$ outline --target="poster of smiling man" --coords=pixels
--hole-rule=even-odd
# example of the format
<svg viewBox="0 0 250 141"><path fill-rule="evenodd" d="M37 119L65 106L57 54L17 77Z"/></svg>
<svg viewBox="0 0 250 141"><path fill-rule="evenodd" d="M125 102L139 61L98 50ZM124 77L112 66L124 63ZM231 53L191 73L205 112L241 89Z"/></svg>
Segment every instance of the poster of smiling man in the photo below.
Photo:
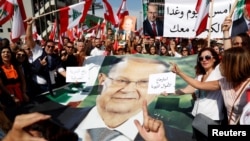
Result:
<svg viewBox="0 0 250 141"><path fill-rule="evenodd" d="M148 112L150 116L163 121L169 141L184 140L192 140L192 128L191 123L192 119L190 114L193 104L191 95L174 95L175 89L188 85L183 80L171 72L171 67L170 62L176 63L187 72L190 76L194 76L194 66L197 56L193 55L185 58L163 57L137 54L139 55L121 56L96 56L88 57L83 65L84 71L78 71L86 73L87 77L83 82L74 83L70 83L58 89L54 90L54 95L47 93L41 95L41 99L48 99L31 109L31 111L40 111L53 114L53 119L56 119L62 126L75 132L82 140L86 140L86 136L91 136L88 130L94 128L110 128L108 129L119 131L119 135L116 139L124 138L127 140L143 140L143 139L134 123L135 119L143 123L142 103L146 99L148 106ZM169 93L169 96L161 95L164 93ZM186 121L185 123L178 121ZM79 72L73 71L70 72Z"/></svg>

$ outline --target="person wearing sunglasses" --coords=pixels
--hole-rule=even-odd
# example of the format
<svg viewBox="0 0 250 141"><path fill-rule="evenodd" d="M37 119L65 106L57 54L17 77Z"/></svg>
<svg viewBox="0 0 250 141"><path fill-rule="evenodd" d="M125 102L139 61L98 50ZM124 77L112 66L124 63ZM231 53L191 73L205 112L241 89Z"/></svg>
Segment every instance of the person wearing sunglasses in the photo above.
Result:
<svg viewBox="0 0 250 141"><path fill-rule="evenodd" d="M194 96L194 106L192 111L192 115L195 117L197 114L201 113L205 115L215 121L220 123L223 119L224 118L223 111L223 98L220 90L210 91L206 91L199 89L197 89L189 84L184 88L176 90L176 94L190 94L194 93L193 98ZM218 65L220 61L218 54L211 48L202 48L198 54L197 61L195 68L196 76L195 80L202 82L218 80L222 77L220 73ZM194 136L197 140L201 140L206 139L206 136L204 135L194 128L193 129Z"/></svg>
<svg viewBox="0 0 250 141"><path fill-rule="evenodd" d="M154 141L162 141L166 138L171 141L184 140L191 140L192 133L169 126L168 121L163 117L158 117L154 115L157 119L148 118L148 115L153 115L153 111L149 109L149 114L146 112L147 107L154 103L154 102L159 96L155 94L149 94L147 93L149 77L150 74L155 74L159 73L170 72L170 64L166 62L154 59L144 58L146 57L121 56L114 56L107 61L111 64L100 69L98 76L98 93L96 98L94 99L95 105L82 108L74 108L67 106L66 110L63 105L50 101L51 106L41 104L31 111L39 112L39 108L41 111L45 108L48 114L52 113L55 120L61 123L62 126L75 132L83 140L91 139L94 141L103 141L108 135L103 135L104 131L102 132L103 129L110 129L106 132L116 132L114 137L108 141L130 141L134 140L137 141L141 140ZM158 119L163 122L165 132L152 132L143 128L152 123L156 130L161 128L154 122ZM95 129L101 129L96 132L100 134L95 134L95 130ZM55 111L61 112L55 115ZM48 110L52 108L53 106L53 110ZM64 109L62 113L60 110ZM149 119L149 122L146 121Z"/></svg>
<svg viewBox="0 0 250 141"><path fill-rule="evenodd" d="M224 51L222 59L220 65L219 64L220 71L223 77L221 79L210 81L204 82L198 81L190 77L180 70L176 64L172 64L173 66L172 71L179 75L181 77L192 86L198 89L201 89L206 91L210 91L221 90L225 105L225 106L227 113L228 124L231 125L237 125L238 123L244 107L247 103L247 91L249 87L250 81L250 62L249 58L250 52L245 48L235 47L237 48L231 48Z"/></svg>
<svg viewBox="0 0 250 141"><path fill-rule="evenodd" d="M189 48L187 47L182 47L181 52L182 57L189 56L190 54Z"/></svg>
<svg viewBox="0 0 250 141"><path fill-rule="evenodd" d="M23 21L27 23L26 36L26 43L32 52L32 56L29 57L29 64L30 62L32 69L31 67L32 79L33 81L36 85L37 92L33 94L38 95L49 91L53 96L53 89L56 88L56 84L55 77L56 79L56 74L59 73L63 76L66 77L66 71L62 66L60 58L54 51L56 44L53 40L47 40L44 47L43 48L33 40L32 25L35 21L35 19L31 17Z"/></svg>

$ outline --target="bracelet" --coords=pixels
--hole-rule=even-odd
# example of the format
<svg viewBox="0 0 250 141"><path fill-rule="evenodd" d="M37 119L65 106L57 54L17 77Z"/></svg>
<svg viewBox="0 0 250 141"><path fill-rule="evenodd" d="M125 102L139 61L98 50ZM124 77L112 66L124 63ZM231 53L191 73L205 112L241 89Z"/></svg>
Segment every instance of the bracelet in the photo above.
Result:
<svg viewBox="0 0 250 141"><path fill-rule="evenodd" d="M229 40L230 39L231 41L231 37L226 37L228 38L222 38L222 40Z"/></svg>

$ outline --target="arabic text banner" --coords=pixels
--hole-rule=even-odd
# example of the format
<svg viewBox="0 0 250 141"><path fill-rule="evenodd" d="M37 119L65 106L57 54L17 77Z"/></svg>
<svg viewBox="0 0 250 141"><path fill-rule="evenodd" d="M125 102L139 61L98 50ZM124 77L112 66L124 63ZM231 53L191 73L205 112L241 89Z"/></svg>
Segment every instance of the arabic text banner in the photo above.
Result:
<svg viewBox="0 0 250 141"><path fill-rule="evenodd" d="M194 29L197 18L197 13L195 10L197 0L165 0L164 19L164 37L178 37L191 38L195 37L195 33ZM235 0L214 0L212 15L211 34L211 38L222 38L223 34L221 30L221 25L223 22L226 16L228 16L232 6ZM206 38L208 35L210 18L207 22L207 30L198 36L198 38Z"/></svg>

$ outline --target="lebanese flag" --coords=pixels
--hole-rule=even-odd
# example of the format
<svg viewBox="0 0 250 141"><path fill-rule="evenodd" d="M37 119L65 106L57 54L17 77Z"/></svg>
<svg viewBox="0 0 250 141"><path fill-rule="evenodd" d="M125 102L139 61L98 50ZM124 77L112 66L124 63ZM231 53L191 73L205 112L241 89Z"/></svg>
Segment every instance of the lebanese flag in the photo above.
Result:
<svg viewBox="0 0 250 141"><path fill-rule="evenodd" d="M13 42L17 42L20 38L23 34L24 36L26 32L27 23L26 22L22 22L26 19L25 9L24 11L23 1L21 0L13 0L14 3L12 4L15 6L13 18L12 28L11 37L10 37L12 41Z"/></svg>
<svg viewBox="0 0 250 141"><path fill-rule="evenodd" d="M245 3L245 5L248 15L250 14L250 1L248 0L246 0Z"/></svg>
<svg viewBox="0 0 250 141"><path fill-rule="evenodd" d="M57 26L56 21L55 21L52 26L52 28L49 35L49 39L55 41L56 37Z"/></svg>
<svg viewBox="0 0 250 141"><path fill-rule="evenodd" d="M33 25L32 29L32 33L33 39L34 41L38 40L42 41L43 40L41 36L37 33L37 29L36 25Z"/></svg>
<svg viewBox="0 0 250 141"><path fill-rule="evenodd" d="M195 28L194 28L196 32L196 36L197 36L203 32L205 29L206 31L208 17L209 15L209 7L210 1L208 0L198 0L196 6L196 8L195 9L198 14L197 20L196 21Z"/></svg>
<svg viewBox="0 0 250 141"><path fill-rule="evenodd" d="M75 39L74 32L74 28L70 28L72 29L68 29L65 33L65 36L69 38L72 43Z"/></svg>
<svg viewBox="0 0 250 141"><path fill-rule="evenodd" d="M104 19L101 25L101 39L104 40L106 39L106 34L107 30L106 25L107 27L106 23L105 19Z"/></svg>
<svg viewBox="0 0 250 141"><path fill-rule="evenodd" d="M119 21L122 21L125 16L129 15L129 13L127 9L126 2L126 0L123 0L121 5L117 13L117 15L119 19Z"/></svg>
<svg viewBox="0 0 250 141"><path fill-rule="evenodd" d="M67 31L67 29L70 29L77 25L81 22L84 22L85 19L88 11L92 3L92 0L86 0L84 1L79 3L63 8L62 7L59 11L60 19L60 34L61 34Z"/></svg>
<svg viewBox="0 0 250 141"><path fill-rule="evenodd" d="M107 0L102 0L103 2L104 8L105 10L104 15L104 19L109 22L113 25L116 26L118 26L118 19L117 15L115 15L111 6L108 2Z"/></svg>
<svg viewBox="0 0 250 141"><path fill-rule="evenodd" d="M17 4L16 0L3 0L1 1L0 2L0 26L7 22L7 21L11 19L14 14L14 6L16 2Z"/></svg>
<svg viewBox="0 0 250 141"><path fill-rule="evenodd" d="M76 36L79 40L83 35L83 28L85 28L81 25L80 25L76 27L77 33L76 31Z"/></svg>
<svg viewBox="0 0 250 141"><path fill-rule="evenodd" d="M100 25L96 25L94 26L89 28L83 31L86 33L92 33L93 29L94 31L94 32L98 30L99 26Z"/></svg>
<svg viewBox="0 0 250 141"><path fill-rule="evenodd" d="M97 30L97 35L96 35L96 38L100 38L101 40L104 40L105 39L105 33L106 33L106 22L105 19L103 20L101 24L99 24L98 30ZM99 23L99 22L98 22Z"/></svg>

